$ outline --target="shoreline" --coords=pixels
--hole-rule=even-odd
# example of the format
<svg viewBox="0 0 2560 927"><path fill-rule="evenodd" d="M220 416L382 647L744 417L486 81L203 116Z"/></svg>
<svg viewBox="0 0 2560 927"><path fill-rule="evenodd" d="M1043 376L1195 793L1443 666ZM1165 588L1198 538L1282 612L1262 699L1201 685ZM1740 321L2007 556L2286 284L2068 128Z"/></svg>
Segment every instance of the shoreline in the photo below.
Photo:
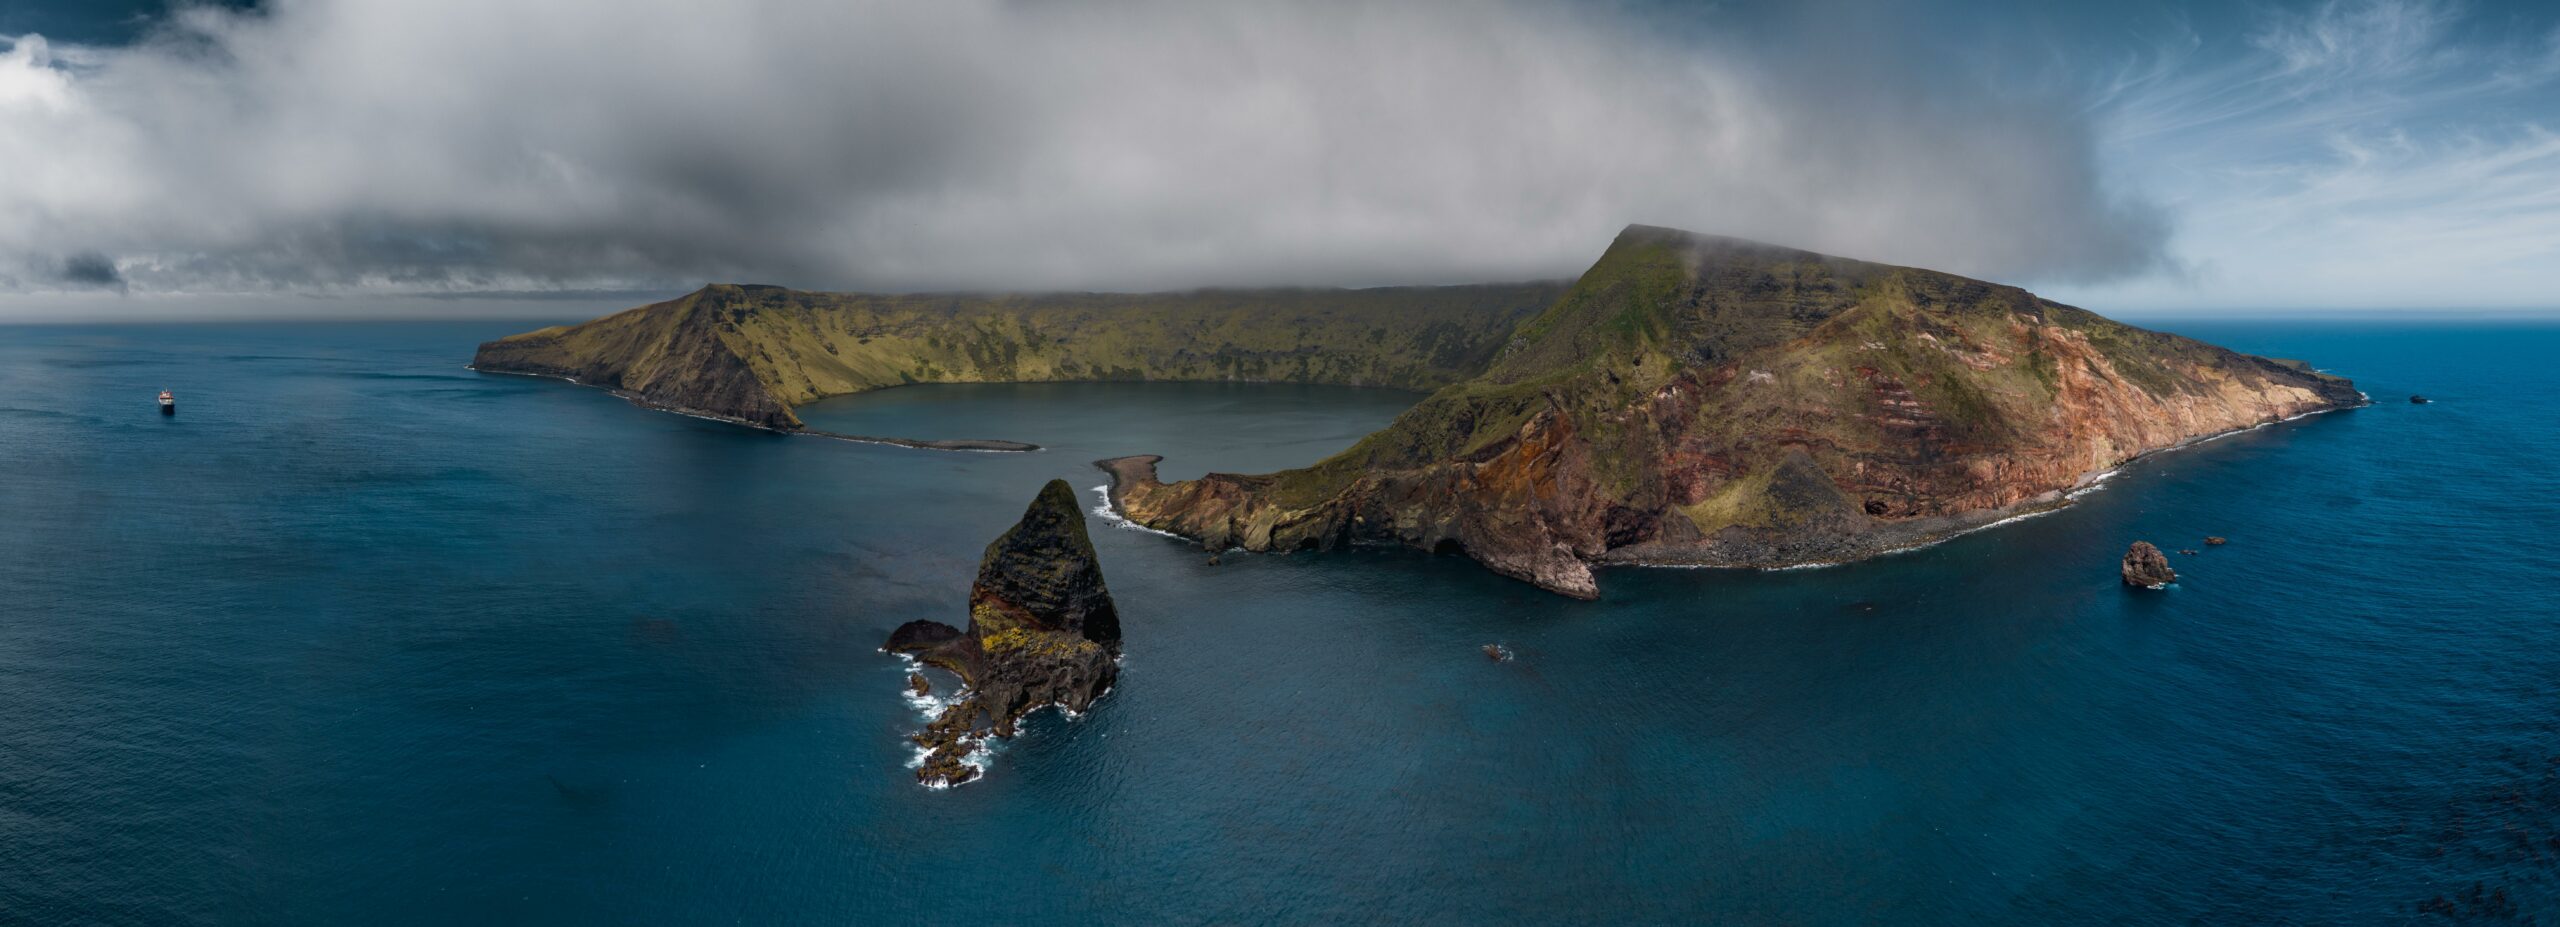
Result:
<svg viewBox="0 0 2560 927"><path fill-rule="evenodd" d="M662 403L630 390L587 383L571 376L561 374L484 368L474 364L466 364L463 368L477 373L552 379L587 388L599 389L643 409L734 425L783 436L805 436L923 450L993 453L1024 453L1042 450L1041 445L998 439L916 439L848 434L815 429L778 429L764 424L702 410Z"/></svg>
<svg viewBox="0 0 2560 927"><path fill-rule="evenodd" d="M1725 569L1770 572L1810 570L1844 566L1927 549L1968 535L2067 510L2082 496L2102 489L2106 482L2130 468L2153 457L2191 448L2236 435L2329 413L2372 406L2369 396L2359 402L2303 412L2198 436L2137 454L2106 469L2084 473L2067 489L2055 490L2003 508L1937 517L1941 520L1963 522L1986 517L1981 523L1922 530L1916 539L1837 559L1813 559L1782 563L1663 559L1647 558L1640 554L1622 558L1604 557L1590 562L1595 566L1670 569Z"/></svg>
<svg viewBox="0 0 2560 927"><path fill-rule="evenodd" d="M1723 569L1771 572L1824 569L1922 550L1974 533L2065 510L2080 497L2099 488L2126 469L2155 456L2186 449L2235 435L2328 413L2371 406L2369 395L2357 402L2301 412L2190 438L2134 455L2107 468L2082 474L2068 487L2051 491L2003 508L1933 517L1929 525L1914 525L1898 538L1867 549L1851 540L1843 543L1838 556L1809 556L1802 559L1773 561L1764 559L1684 557L1666 552L1638 552L1634 545L1585 562L1594 568ZM1111 476L1104 500L1120 521L1151 533L1194 543L1198 540L1130 519L1123 503L1124 487L1135 479L1162 483L1155 474L1162 455L1141 454L1095 460L1093 465Z"/></svg>

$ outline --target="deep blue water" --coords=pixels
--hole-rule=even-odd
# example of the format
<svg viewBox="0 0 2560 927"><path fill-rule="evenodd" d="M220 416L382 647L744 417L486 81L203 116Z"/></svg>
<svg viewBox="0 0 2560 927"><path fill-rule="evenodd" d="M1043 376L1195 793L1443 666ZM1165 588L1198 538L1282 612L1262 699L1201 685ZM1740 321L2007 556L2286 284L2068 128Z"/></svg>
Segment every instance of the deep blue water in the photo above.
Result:
<svg viewBox="0 0 2560 927"><path fill-rule="evenodd" d="M1163 452L1170 477L1310 463L1393 416L1408 394L1268 386L1077 385L913 388L823 403L811 423L848 432L1022 439L1050 445L1037 455L950 454L770 435L630 407L596 390L462 370L474 343L524 323L0 328L0 921L47 924L852 923L2452 923L2421 907L2441 894L2460 912L2560 917L2560 396L2548 374L2560 327L2187 323L2178 330L2354 375L2380 402L2144 461L2069 510L1863 565L1795 572L1609 570L1599 603L1559 600L1452 558L1391 551L1227 557L1093 522L1129 641L1122 686L1081 722L1041 715L978 784L937 793L913 785L903 736L920 723L879 640L911 617L959 621L977 553L1051 476L1096 486L1095 457ZM2209 533L2232 542L2176 561L2186 581L2160 594L2123 590L2114 563L2133 538L2193 548ZM150 407L164 385L182 398L174 420ZM1477 648L1499 640L1520 658L1494 665Z"/></svg>

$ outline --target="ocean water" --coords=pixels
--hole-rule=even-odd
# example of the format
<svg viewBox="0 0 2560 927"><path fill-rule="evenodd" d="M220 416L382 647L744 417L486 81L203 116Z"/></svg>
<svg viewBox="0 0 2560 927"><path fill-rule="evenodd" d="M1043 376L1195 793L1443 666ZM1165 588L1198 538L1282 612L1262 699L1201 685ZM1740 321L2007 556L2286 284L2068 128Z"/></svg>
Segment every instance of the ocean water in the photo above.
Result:
<svg viewBox="0 0 2560 927"><path fill-rule="evenodd" d="M463 370L474 343L526 325L485 323L0 328L0 922L37 924L1906 923L2354 924L2560 917L2560 397L2546 374L2560 327L2317 323L2166 326L2355 376L2377 405L2250 432L2136 464L2071 509L1865 564L1781 573L1611 569L1594 603L1553 598L1454 558L1384 550L1228 558L1093 521L1129 650L1121 687L1081 721L1041 714L976 783L945 792L915 786L903 737L922 722L879 640L912 617L959 621L978 552L1052 476L1097 487L1096 457L1161 452L1169 477L1310 463L1395 415L1410 394L1287 386L1095 384L909 388L809 408L813 425L850 432L1038 441L1036 455L955 454L770 435L634 408L593 389ZM2157 594L2122 589L2114 564L2134 538L2168 547L2185 580ZM179 391L174 419L151 408L161 387Z"/></svg>

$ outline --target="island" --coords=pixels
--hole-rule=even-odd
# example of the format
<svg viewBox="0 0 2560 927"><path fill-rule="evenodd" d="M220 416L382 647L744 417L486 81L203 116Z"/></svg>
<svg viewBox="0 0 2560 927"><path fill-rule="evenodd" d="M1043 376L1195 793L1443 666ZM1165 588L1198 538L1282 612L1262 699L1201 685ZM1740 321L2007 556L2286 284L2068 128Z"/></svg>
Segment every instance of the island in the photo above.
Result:
<svg viewBox="0 0 2560 927"><path fill-rule="evenodd" d="M1111 504L1130 521L1219 550L1282 551L1383 543L1470 557L1495 571L1574 598L1597 597L1595 568L1618 564L1770 568L1851 561L1920 545L2068 503L2071 495L2135 458L2248 428L2367 403L2351 382L2295 361L2262 358L2126 324L1993 282L1665 228L1631 225L1573 282L1338 290L1202 291L1176 294L864 295L722 285L579 325L533 331L480 346L477 369L564 377L617 390L644 404L784 431L803 428L792 407L820 398L912 383L1096 380L1306 382L1429 390L1412 409L1344 451L1303 469L1162 482L1149 455L1109 460Z"/></svg>
<svg viewBox="0 0 2560 927"><path fill-rule="evenodd" d="M2010 287L1927 270L1858 261L1741 240L1636 225L1624 232L1554 306L1519 326L1484 372L1438 391L1350 449L1309 467L1264 475L1219 474L1164 484L1147 457L1110 461L1112 504L1133 523L1195 539L1210 549L1297 550L1380 542L1470 556L1496 571L1575 598L1596 598L1595 564L1653 564L1765 568L1843 562L1915 546L2068 502L2070 494L2136 457L2218 435L2367 401L2347 379L2117 322Z"/></svg>
<svg viewBox="0 0 2560 927"><path fill-rule="evenodd" d="M894 630L882 649L908 655L961 676L965 689L913 740L926 751L917 773L920 783L944 788L974 780L984 771L969 759L988 738L1012 737L1022 716L1048 706L1083 713L1116 682L1121 643L1120 624L1074 494L1066 482L1052 479L1037 495L1019 522L986 547L969 600L969 620L965 629L929 620L912 620ZM917 692L926 690L920 675L909 682Z"/></svg>

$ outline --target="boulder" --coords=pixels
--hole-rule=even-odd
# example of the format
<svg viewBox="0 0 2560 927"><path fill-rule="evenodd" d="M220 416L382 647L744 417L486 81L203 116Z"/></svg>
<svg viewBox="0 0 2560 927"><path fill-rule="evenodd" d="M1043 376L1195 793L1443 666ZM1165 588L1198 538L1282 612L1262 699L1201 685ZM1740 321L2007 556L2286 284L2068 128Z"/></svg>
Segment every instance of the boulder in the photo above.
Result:
<svg viewBox="0 0 2560 927"><path fill-rule="evenodd" d="M2176 575L2165 556L2157 547L2146 541L2136 541L2131 545L2121 564L2121 573L2124 583L2135 587L2156 589L2176 581Z"/></svg>

